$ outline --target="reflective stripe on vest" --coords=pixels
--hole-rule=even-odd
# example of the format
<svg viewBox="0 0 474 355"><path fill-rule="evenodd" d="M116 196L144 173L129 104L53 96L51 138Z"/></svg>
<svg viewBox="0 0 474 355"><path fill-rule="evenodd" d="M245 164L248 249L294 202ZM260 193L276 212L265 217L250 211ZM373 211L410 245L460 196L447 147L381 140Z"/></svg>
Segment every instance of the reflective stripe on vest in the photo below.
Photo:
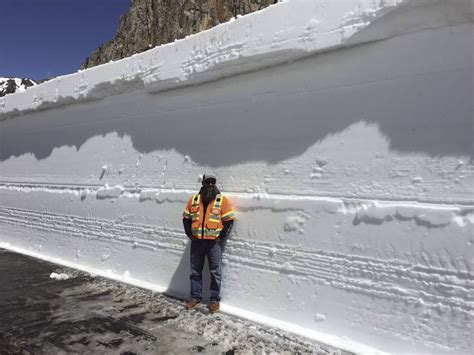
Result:
<svg viewBox="0 0 474 355"><path fill-rule="evenodd" d="M192 207L199 207L200 198L200 194L198 193L199 194L195 194L193 198Z"/></svg>
<svg viewBox="0 0 474 355"><path fill-rule="evenodd" d="M209 216L209 221L219 223L221 219L220 215L221 213L221 207L222 195L220 194L218 194L211 209Z"/></svg>
<svg viewBox="0 0 474 355"><path fill-rule="evenodd" d="M199 219L199 210L200 196L199 194L195 194L193 198L192 207L192 209L190 213L190 218L194 221Z"/></svg>

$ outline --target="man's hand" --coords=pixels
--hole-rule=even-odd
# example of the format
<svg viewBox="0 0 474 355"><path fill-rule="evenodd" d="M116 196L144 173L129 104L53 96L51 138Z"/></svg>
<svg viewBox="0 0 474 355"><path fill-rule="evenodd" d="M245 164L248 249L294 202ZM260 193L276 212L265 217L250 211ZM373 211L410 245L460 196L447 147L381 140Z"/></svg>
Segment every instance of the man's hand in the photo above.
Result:
<svg viewBox="0 0 474 355"><path fill-rule="evenodd" d="M187 236L190 240L195 240L195 239L192 233L191 226L192 222L190 219L184 218L183 219L183 223L184 231Z"/></svg>
<svg viewBox="0 0 474 355"><path fill-rule="evenodd" d="M222 223L224 224L223 225L223 228L218 237L218 239L223 240L225 240L231 232L233 224L233 220Z"/></svg>

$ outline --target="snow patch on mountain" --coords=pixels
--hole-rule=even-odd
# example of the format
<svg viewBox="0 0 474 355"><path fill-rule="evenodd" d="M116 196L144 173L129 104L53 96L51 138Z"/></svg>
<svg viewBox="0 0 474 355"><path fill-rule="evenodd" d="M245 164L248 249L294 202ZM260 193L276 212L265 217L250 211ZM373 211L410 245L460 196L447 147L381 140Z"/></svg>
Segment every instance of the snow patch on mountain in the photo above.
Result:
<svg viewBox="0 0 474 355"><path fill-rule="evenodd" d="M16 92L24 92L27 88L38 85L36 81L26 78L10 78L0 77L0 97L6 96L8 94L12 94Z"/></svg>

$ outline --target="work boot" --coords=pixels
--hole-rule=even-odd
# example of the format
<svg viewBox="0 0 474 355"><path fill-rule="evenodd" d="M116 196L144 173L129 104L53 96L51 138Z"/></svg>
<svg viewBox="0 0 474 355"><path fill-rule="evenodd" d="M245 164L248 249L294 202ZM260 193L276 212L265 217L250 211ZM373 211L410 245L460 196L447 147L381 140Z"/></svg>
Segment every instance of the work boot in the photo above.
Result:
<svg viewBox="0 0 474 355"><path fill-rule="evenodd" d="M199 303L200 305L200 301L196 299L191 299L187 301L185 307L188 310L194 309Z"/></svg>
<svg viewBox="0 0 474 355"><path fill-rule="evenodd" d="M214 313L219 312L220 308L220 305L218 301L212 301L209 306L209 311L210 313Z"/></svg>

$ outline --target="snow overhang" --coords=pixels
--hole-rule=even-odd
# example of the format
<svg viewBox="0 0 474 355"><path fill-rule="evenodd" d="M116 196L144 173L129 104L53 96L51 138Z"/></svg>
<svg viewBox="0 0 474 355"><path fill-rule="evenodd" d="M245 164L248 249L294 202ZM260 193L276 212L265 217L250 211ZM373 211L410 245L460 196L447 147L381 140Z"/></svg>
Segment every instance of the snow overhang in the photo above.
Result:
<svg viewBox="0 0 474 355"><path fill-rule="evenodd" d="M242 73L297 60L324 51L370 42L425 29L447 26L459 23L473 21L473 11L469 0L446 1L442 0L357 0L350 1L316 0L286 0L265 9L227 22L211 29L124 59L56 78L23 92L0 98L0 120L26 113L79 102L97 100L109 96L137 90L145 90L151 94L180 87L199 84Z"/></svg>

